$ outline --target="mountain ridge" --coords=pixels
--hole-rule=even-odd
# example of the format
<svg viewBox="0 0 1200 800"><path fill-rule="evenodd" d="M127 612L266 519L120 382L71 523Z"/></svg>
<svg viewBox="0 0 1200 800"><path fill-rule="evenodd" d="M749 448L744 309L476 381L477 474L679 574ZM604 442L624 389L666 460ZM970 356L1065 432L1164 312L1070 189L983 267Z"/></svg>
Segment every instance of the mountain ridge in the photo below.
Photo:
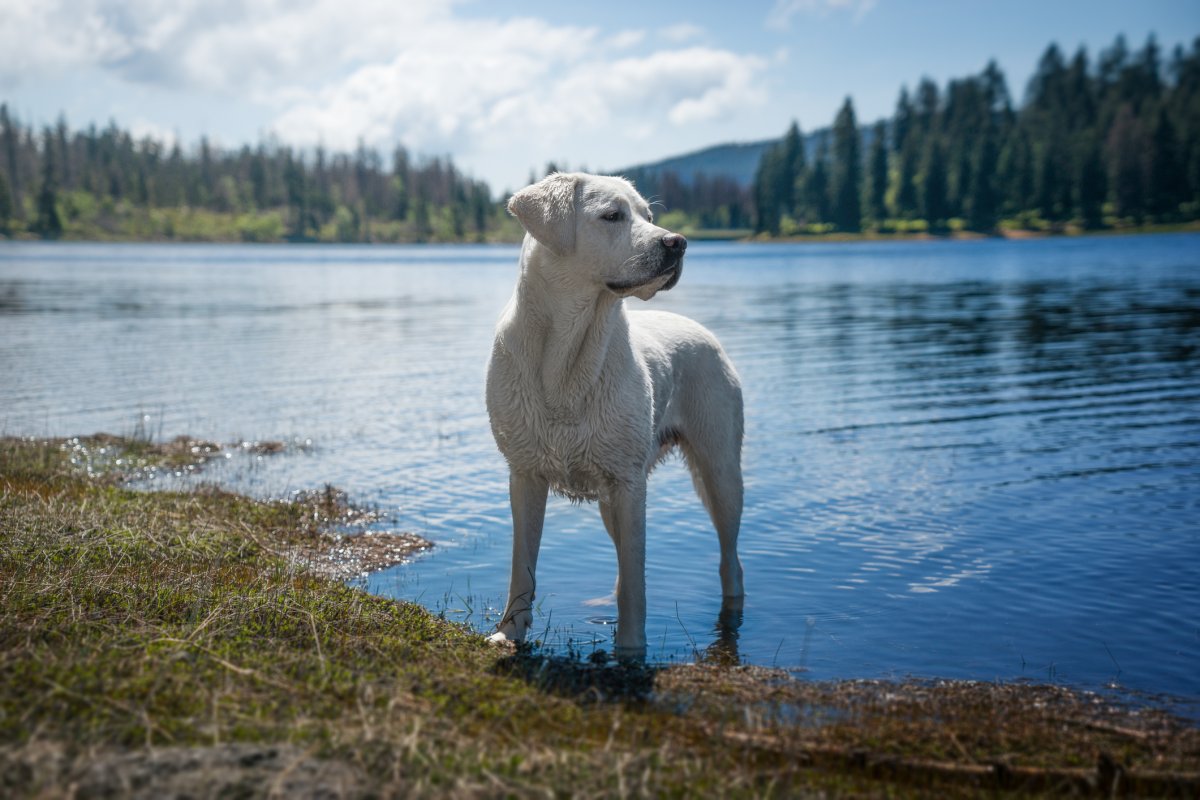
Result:
<svg viewBox="0 0 1200 800"><path fill-rule="evenodd" d="M735 142L712 145L679 155L613 170L613 174L626 175L636 181L638 177L656 179L669 172L673 172L686 184L691 184L700 173L710 177L722 176L731 178L742 186L751 186L762 154L780 139L775 138L751 142Z"/></svg>
<svg viewBox="0 0 1200 800"><path fill-rule="evenodd" d="M655 184L665 173L674 173L684 185L691 186L700 174L710 179L721 177L733 179L742 189L752 187L762 154L783 139L783 134L774 138L745 142L730 142L711 145L675 156L613 170L610 174L624 175L635 181L648 179ZM814 159L821 143L831 135L831 127L824 127L802 134L808 159ZM859 127L864 154L873 140L872 126L864 125Z"/></svg>

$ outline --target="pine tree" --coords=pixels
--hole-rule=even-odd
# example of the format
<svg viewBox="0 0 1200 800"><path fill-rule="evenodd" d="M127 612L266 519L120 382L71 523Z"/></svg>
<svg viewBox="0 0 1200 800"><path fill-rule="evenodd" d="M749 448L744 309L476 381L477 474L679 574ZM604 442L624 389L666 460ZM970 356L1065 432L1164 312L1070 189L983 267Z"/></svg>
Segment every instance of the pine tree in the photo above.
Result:
<svg viewBox="0 0 1200 800"><path fill-rule="evenodd" d="M1097 66L1097 79L1102 91L1107 91L1118 84L1121 75L1127 67L1129 53L1127 44L1123 35L1118 35L1111 47L1104 50L1100 53Z"/></svg>
<svg viewBox="0 0 1200 800"><path fill-rule="evenodd" d="M1144 166L1145 138L1142 127L1129 104L1122 104L1108 134L1106 145L1107 169L1116 215L1140 221L1145 209Z"/></svg>
<svg viewBox="0 0 1200 800"><path fill-rule="evenodd" d="M774 236L778 235L780 231L781 204L778 195L779 175L784 172L780 147L769 147L763 154L759 162L754 181L756 208L756 218L755 227L756 231Z"/></svg>
<svg viewBox="0 0 1200 800"><path fill-rule="evenodd" d="M249 167L249 179L251 191L251 198L255 209L262 210L269 207L268 185L266 159L264 149L261 145L250 158Z"/></svg>
<svg viewBox="0 0 1200 800"><path fill-rule="evenodd" d="M922 175L920 193L922 215L932 229L940 229L948 218L947 179L944 154L941 144L932 136L928 141L922 163Z"/></svg>
<svg viewBox="0 0 1200 800"><path fill-rule="evenodd" d="M307 237L310 222L309 195L305 173L303 166L298 160L294 159L289 151L285 155L284 178L286 188L288 212L290 221L289 237L295 240L301 240Z"/></svg>
<svg viewBox="0 0 1200 800"><path fill-rule="evenodd" d="M1032 148L1027 131L1022 125L1012 130L1001 152L997 167L998 179L1001 195L1001 210L1003 214L1014 215L1030 208L1033 202L1034 173Z"/></svg>
<svg viewBox="0 0 1200 800"><path fill-rule="evenodd" d="M23 217L22 208L18 150L20 135L19 128L16 120L10 116L6 104L0 104L0 165L7 170L10 194L15 215L19 218Z"/></svg>
<svg viewBox="0 0 1200 800"><path fill-rule="evenodd" d="M42 155L42 174L41 183L37 197L37 217L32 230L44 239L58 239L64 230L57 207L57 168L55 163L53 132L47 127L44 133L44 147Z"/></svg>
<svg viewBox="0 0 1200 800"><path fill-rule="evenodd" d="M409 157L405 148L397 147L393 154L392 182L394 197L392 218L399 220L407 219L409 211L409 191L410 173Z"/></svg>
<svg viewBox="0 0 1200 800"><path fill-rule="evenodd" d="M1174 127L1165 105L1160 105L1149 136L1148 170L1147 179L1147 210L1159 218L1170 218L1179 211L1179 206L1187 197L1186 175L1180 155Z"/></svg>
<svg viewBox="0 0 1200 800"><path fill-rule="evenodd" d="M904 219L912 219L920 216L920 205L917 186L917 178L919 167L919 151L916 136L910 136L899 156L899 166L897 171L894 201L893 216Z"/></svg>
<svg viewBox="0 0 1200 800"><path fill-rule="evenodd" d="M973 172L973 160L980 141L972 142L971 138L961 135L949 137L952 156L947 182L947 198L948 216L966 216L970 205L972 188L975 183Z"/></svg>
<svg viewBox="0 0 1200 800"><path fill-rule="evenodd" d="M69 146L69 128L65 115L60 114L55 128L53 146L56 151L56 160L59 171L59 179L60 185L69 186L73 184L73 168Z"/></svg>
<svg viewBox="0 0 1200 800"><path fill-rule="evenodd" d="M1075 183L1075 203L1078 215L1087 229L1099 229L1103 223L1103 206L1107 192L1107 183L1101 151L1097 138L1093 135L1087 134L1078 148L1079 158Z"/></svg>
<svg viewBox="0 0 1200 800"><path fill-rule="evenodd" d="M803 195L807 212L812 218L814 222L827 222L831 220L831 211L828 161L829 161L827 140L823 138L819 146L814 162L805 177Z"/></svg>
<svg viewBox="0 0 1200 800"><path fill-rule="evenodd" d="M186 193L187 167L178 140L173 146L165 167L161 189L161 203L167 207L182 207L187 203Z"/></svg>
<svg viewBox="0 0 1200 800"><path fill-rule="evenodd" d="M776 190L778 201L784 213L795 215L798 206L797 187L802 178L806 168L806 158L805 147L798 123L794 119L785 135L783 142L782 162L778 177L779 184Z"/></svg>
<svg viewBox="0 0 1200 800"><path fill-rule="evenodd" d="M5 177L4 173L0 171L0 235L9 235L11 232L11 219L13 215L13 201L8 182Z"/></svg>
<svg viewBox="0 0 1200 800"><path fill-rule="evenodd" d="M971 183L967 197L965 209L969 227L976 231L992 231L998 223L999 199L996 171L998 160L998 151L993 134L989 130L978 139L972 158L971 171Z"/></svg>
<svg viewBox="0 0 1200 800"><path fill-rule="evenodd" d="M1200 37L1196 37L1189 50L1177 45L1173 55L1170 70L1174 83L1168 103L1177 129L1177 140L1180 146L1179 158L1186 185L1185 202L1200 203Z"/></svg>
<svg viewBox="0 0 1200 800"><path fill-rule="evenodd" d="M1042 217L1048 220L1062 220L1067 218L1071 209L1070 161L1063 133L1056 128L1041 144L1035 151L1035 169L1034 173L1036 202L1037 207Z"/></svg>
<svg viewBox="0 0 1200 800"><path fill-rule="evenodd" d="M851 99L847 97L835 120L833 128L834 145L831 169L832 207L832 221L842 231L859 231L861 227L861 171L860 138Z"/></svg>
<svg viewBox="0 0 1200 800"><path fill-rule="evenodd" d="M1068 131L1074 133L1092 128L1096 124L1097 100L1090 73L1086 49L1081 46L1072 60L1065 78L1065 92L1067 100L1066 121Z"/></svg>
<svg viewBox="0 0 1200 800"><path fill-rule="evenodd" d="M888 150L886 140L886 125L880 120L874 127L872 145L869 160L869 179L868 208L870 216L878 223L886 219L887 215L886 204L886 197L888 181Z"/></svg>
<svg viewBox="0 0 1200 800"><path fill-rule="evenodd" d="M1009 123L1012 112L1012 103L1004 74L995 61L989 61L980 77L984 98L993 123L1003 127Z"/></svg>
<svg viewBox="0 0 1200 800"><path fill-rule="evenodd" d="M432 234L432 229L428 204L423 196L417 195L413 201L413 209L412 213L414 232L414 241L420 243L427 242Z"/></svg>
<svg viewBox="0 0 1200 800"><path fill-rule="evenodd" d="M765 232L773 236L780 232L781 217L785 214L797 215L802 205L799 188L806 170L806 157L804 141L797 122L793 121L782 139L776 144L766 149L761 158L754 178L754 194L757 212L755 227L757 232ZM659 196L669 205L667 194L686 195L686 189L673 173L660 176ZM672 185L668 187L668 177Z"/></svg>
<svg viewBox="0 0 1200 800"><path fill-rule="evenodd" d="M1154 35L1151 32L1143 48L1139 53L1135 65L1136 85L1131 89L1143 103L1149 104L1156 103L1159 99L1164 88L1161 69L1161 54Z"/></svg>
<svg viewBox="0 0 1200 800"><path fill-rule="evenodd" d="M935 123L940 107L940 94L937 84L928 78L923 78L917 86L913 132L922 137L927 137L933 132Z"/></svg>
<svg viewBox="0 0 1200 800"><path fill-rule="evenodd" d="M470 204L472 219L477 241L484 241L486 232L488 228L488 217L491 206L491 202L487 188L481 184L476 184L471 190Z"/></svg>
<svg viewBox="0 0 1200 800"><path fill-rule="evenodd" d="M1064 111L1066 104L1066 66L1060 49L1057 44L1051 43L1044 52L1040 59L1034 74L1031 78L1026 93L1026 107L1028 111L1040 114L1054 114Z"/></svg>
<svg viewBox="0 0 1200 800"><path fill-rule="evenodd" d="M899 153L904 147L907 142L913 121L914 111L907 88L902 86L893 117L893 130L892 145L893 151Z"/></svg>

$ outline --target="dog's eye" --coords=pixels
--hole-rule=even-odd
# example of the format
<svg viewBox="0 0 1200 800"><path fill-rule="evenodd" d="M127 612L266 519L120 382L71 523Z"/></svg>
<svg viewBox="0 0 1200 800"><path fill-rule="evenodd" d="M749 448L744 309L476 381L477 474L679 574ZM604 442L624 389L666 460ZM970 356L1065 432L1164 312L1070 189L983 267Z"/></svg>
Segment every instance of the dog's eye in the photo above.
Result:
<svg viewBox="0 0 1200 800"><path fill-rule="evenodd" d="M621 220L621 212L618 210L614 210L606 213L602 215L602 219L606 221L613 222Z"/></svg>

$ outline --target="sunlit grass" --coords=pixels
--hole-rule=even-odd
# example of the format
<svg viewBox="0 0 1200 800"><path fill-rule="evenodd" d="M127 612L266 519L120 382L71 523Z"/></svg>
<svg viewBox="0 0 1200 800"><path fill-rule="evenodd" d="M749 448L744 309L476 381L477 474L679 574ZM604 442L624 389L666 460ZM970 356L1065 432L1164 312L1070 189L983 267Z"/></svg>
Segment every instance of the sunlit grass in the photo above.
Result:
<svg viewBox="0 0 1200 800"><path fill-rule="evenodd" d="M0 785L6 795L63 794L69 786L112 786L134 762L149 770L139 781L167 780L161 754L187 748L195 764L236 753L234 772L252 794L266 794L274 782L336 766L338 792L347 795L623 795L970 794L982 787L1024 793L1086 787L1122 772L1124 784L1153 793L1194 791L1200 784L1200 731L1158 710L1124 707L1108 698L1051 687L965 683L804 683L775 670L701 663L666 667L618 663L583 652L563 657L490 649L478 634L413 604L384 599L315 575L285 556L290 547L320 534L310 504L262 502L220 491L135 492L82 470L60 444L2 440L0 446ZM464 609L479 602L469 593L446 601Z"/></svg>

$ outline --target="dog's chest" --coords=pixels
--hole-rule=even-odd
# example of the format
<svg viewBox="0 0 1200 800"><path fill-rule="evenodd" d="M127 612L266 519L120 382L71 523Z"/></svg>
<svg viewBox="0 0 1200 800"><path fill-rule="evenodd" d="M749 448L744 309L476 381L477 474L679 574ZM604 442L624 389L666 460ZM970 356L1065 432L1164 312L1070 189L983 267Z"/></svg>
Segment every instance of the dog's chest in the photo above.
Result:
<svg viewBox="0 0 1200 800"><path fill-rule="evenodd" d="M513 469L541 476L549 482L553 490L572 499L587 500L602 499L613 485L644 473L649 425L637 412L617 413L617 403L602 393L580 397L570 406L552 403L537 385L510 375L497 374L489 382L488 406L493 432L498 446Z"/></svg>
<svg viewBox="0 0 1200 800"><path fill-rule="evenodd" d="M544 420L542 424L529 431L529 447L521 450L520 461L525 464L532 464L536 473L548 480L553 490L572 499L583 500L596 500L604 497L620 471L619 459L611 458L611 448L587 425Z"/></svg>

